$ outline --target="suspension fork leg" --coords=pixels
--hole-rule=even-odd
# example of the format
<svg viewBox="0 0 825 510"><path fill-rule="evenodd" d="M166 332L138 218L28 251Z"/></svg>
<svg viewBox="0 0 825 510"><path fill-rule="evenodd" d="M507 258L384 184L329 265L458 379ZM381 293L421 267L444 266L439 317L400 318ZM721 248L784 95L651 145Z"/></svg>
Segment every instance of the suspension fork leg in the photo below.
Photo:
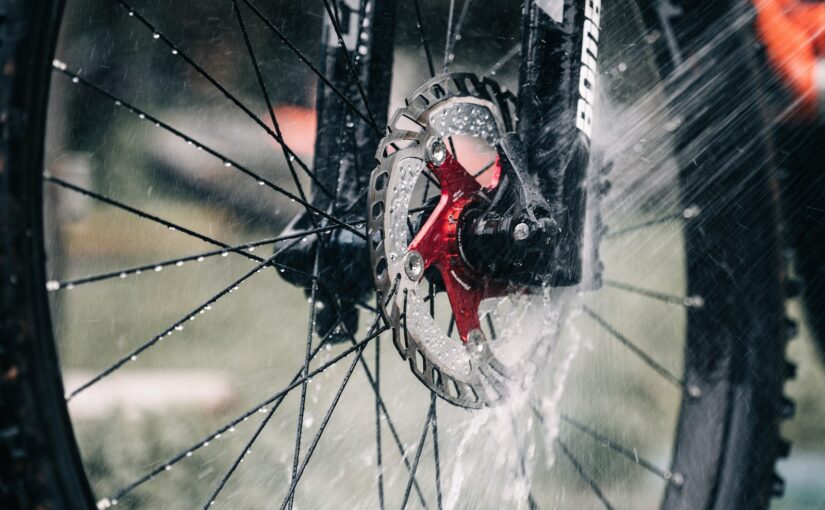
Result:
<svg viewBox="0 0 825 510"><path fill-rule="evenodd" d="M350 106L327 84L319 82L316 97L316 108L318 120L314 159L315 173L326 189L337 195L335 210L349 209L356 217L362 217L366 206L365 190L374 164L374 152L386 126L392 74L396 0L328 0L337 20L337 28L325 14L322 39L322 72L333 86L350 100ZM314 190L314 199L317 206L326 208L332 202L331 198ZM353 112L351 104L360 109L369 122ZM339 44L339 32L345 46Z"/></svg>
<svg viewBox="0 0 825 510"><path fill-rule="evenodd" d="M327 211L344 221L354 221L364 218L366 207L366 191L371 171L375 164L374 151L386 127L392 72L396 2L392 0L323 0L323 26L320 64L316 68L319 75L316 96L317 123L313 165L314 177L311 200L314 206ZM297 269L304 274L313 273L316 249L320 250L317 276L324 283L318 288L317 300L321 305L316 316L316 331L321 336L341 322L351 331L356 330L358 314L354 306L372 290L371 282L362 276L370 271L365 241L347 230L337 230L328 234L308 236L306 241L287 247L287 242L275 244L275 250L286 248L277 259L279 263ZM283 232L291 233L315 229L323 226L319 218L304 212L294 218ZM310 294L311 281L300 273L285 272L280 276Z"/></svg>
<svg viewBox="0 0 825 510"><path fill-rule="evenodd" d="M589 163L595 99L597 92L597 65L601 15L601 0L525 0L522 52L519 91L519 122L518 131L527 153L527 170L539 184L543 194L554 210L555 219L561 229L561 235L554 249L553 266L549 272L553 286L574 285L582 280L582 259L587 197L587 171Z"/></svg>

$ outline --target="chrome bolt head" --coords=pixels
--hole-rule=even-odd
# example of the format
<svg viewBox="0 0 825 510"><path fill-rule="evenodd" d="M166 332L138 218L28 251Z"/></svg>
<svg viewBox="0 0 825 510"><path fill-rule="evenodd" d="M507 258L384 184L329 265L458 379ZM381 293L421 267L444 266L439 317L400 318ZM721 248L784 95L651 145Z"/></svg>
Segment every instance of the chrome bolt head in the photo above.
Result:
<svg viewBox="0 0 825 510"><path fill-rule="evenodd" d="M513 232L513 236L516 241L522 241L526 239L529 235L529 226L523 222L516 225Z"/></svg>
<svg viewBox="0 0 825 510"><path fill-rule="evenodd" d="M424 274L425 264L422 256L416 251L409 251L404 258L404 267L405 273L409 279L415 282L420 281Z"/></svg>
<svg viewBox="0 0 825 510"><path fill-rule="evenodd" d="M427 155L428 161L437 167L443 164L446 159L447 151L445 144L440 138L432 138L429 142L427 148Z"/></svg>
<svg viewBox="0 0 825 510"><path fill-rule="evenodd" d="M479 329L473 329L468 333L467 340L467 347L471 354L476 355L480 355L484 352L486 339L484 333Z"/></svg>

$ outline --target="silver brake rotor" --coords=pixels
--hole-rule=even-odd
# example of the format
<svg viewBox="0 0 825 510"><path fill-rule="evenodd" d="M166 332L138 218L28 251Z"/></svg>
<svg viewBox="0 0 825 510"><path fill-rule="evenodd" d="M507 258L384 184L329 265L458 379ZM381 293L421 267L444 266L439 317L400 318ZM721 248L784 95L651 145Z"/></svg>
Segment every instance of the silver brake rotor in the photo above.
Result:
<svg viewBox="0 0 825 510"><path fill-rule="evenodd" d="M384 303L382 311L392 328L395 346L420 380L444 399L459 406L476 408L496 404L506 397L515 373L523 373L524 361L509 362L496 351L483 333L469 338L467 344L448 336L429 314L429 303L424 301L426 285L419 289L423 269L406 253L411 240L407 220L414 189L428 161L433 159L431 141L458 135L474 136L493 148L501 135L515 129L515 98L490 79L480 79L469 73L454 73L431 79L406 98L406 106L397 111L390 122L388 135L381 141L376 156L379 164L372 174L369 196L369 223L371 262L375 283Z"/></svg>

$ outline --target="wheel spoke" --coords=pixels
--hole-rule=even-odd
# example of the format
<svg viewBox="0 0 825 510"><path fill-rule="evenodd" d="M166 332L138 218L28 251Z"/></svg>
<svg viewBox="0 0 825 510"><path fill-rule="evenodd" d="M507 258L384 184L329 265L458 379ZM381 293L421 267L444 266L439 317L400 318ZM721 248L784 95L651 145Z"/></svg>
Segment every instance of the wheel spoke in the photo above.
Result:
<svg viewBox="0 0 825 510"><path fill-rule="evenodd" d="M431 424L435 410L436 400L436 396L434 392L431 392L431 401L426 419L423 428L420 439L417 446L412 468L410 472L406 486L401 508L403 510L406 508L409 498L417 469L423 449L427 434Z"/></svg>
<svg viewBox="0 0 825 510"><path fill-rule="evenodd" d="M60 281L54 280L47 282L47 290L54 291L65 289L71 289L84 284L94 283L116 278L125 278L132 275L157 272L167 267L180 267L185 263L194 261L201 262L208 258L219 256L225 256L230 253L244 251L250 252L258 247L273 244L287 240L301 238L311 235L328 232L340 229L340 226L335 225L252 242L229 246L225 248L146 264L73 279ZM365 222L350 222L354 227ZM286 270L296 271L285 266L278 265Z"/></svg>
<svg viewBox="0 0 825 510"><path fill-rule="evenodd" d="M568 448L566 444L561 439L557 439L556 442L560 447L565 457L568 459L575 469L577 473L587 484L594 494L604 506L606 510L613 510L614 508L606 498L600 487L597 484L579 461Z"/></svg>
<svg viewBox="0 0 825 510"><path fill-rule="evenodd" d="M335 395L332 402L328 408L322 421L305 455L304 459L299 468L288 489L286 497L280 506L280 510L284 510L293 497L297 484L311 459L314 452L339 401L342 394L348 383L356 365L362 356L365 345L360 344L355 357L352 361L348 368L344 378Z"/></svg>
<svg viewBox="0 0 825 510"><path fill-rule="evenodd" d="M139 355L175 332L183 330L184 324L211 309L212 305L222 298L235 290L244 282L267 266L275 258L300 240L294 240L287 245L228 285L173 323L161 332L124 356L68 394L65 399L68 401L129 363L137 360Z"/></svg>
<svg viewBox="0 0 825 510"><path fill-rule="evenodd" d="M632 461L651 473L673 485L680 486L683 482L683 477L678 474L674 474L667 470L662 469L643 457L639 456L635 449L628 448L608 438L569 416L562 414L561 419L572 427L589 436L595 441L607 447L622 456ZM538 411L534 407L534 412Z"/></svg>
<svg viewBox="0 0 825 510"><path fill-rule="evenodd" d="M437 505L437 510L442 510L443 506L442 497L440 458L438 438L437 412L435 403L433 404L432 429L433 455L434 459Z"/></svg>
<svg viewBox="0 0 825 510"><path fill-rule="evenodd" d="M242 0L253 12L298 58L302 62L331 90L357 115L371 127L377 135L381 136L384 132L366 115L339 89L313 64L306 57L284 34L272 21L268 18L249 0Z"/></svg>
<svg viewBox="0 0 825 510"><path fill-rule="evenodd" d="M445 53L445 60L444 62L443 73L447 73L449 69L449 66L455 58L455 48L457 41L461 39L461 34L472 0L464 0L461 12L455 27L447 41L447 47Z"/></svg>
<svg viewBox="0 0 825 510"><path fill-rule="evenodd" d="M305 376L309 369L312 341L314 330L316 310L317 292L317 280L319 269L320 252L316 246L313 273L314 277L311 287L309 305L309 320L307 330L307 335L305 353L305 360L302 372ZM300 455L302 434L308 384L305 380L301 387L298 416L297 420L293 462L290 482L296 481ZM288 506L291 510L294 500L294 496L289 498ZM375 326L377 326L377 320Z"/></svg>
<svg viewBox="0 0 825 510"><path fill-rule="evenodd" d="M435 77L435 70L433 58L428 38L426 34L426 29L424 24L421 10L419 0L413 0L413 4L415 9L417 26L422 45L424 49L430 77Z"/></svg>
<svg viewBox="0 0 825 510"><path fill-rule="evenodd" d="M275 401L269 409L265 418L261 421L253 434L236 457L211 494L204 506L204 510L208 508L214 503L221 492L241 463L246 456L251 453L251 449L254 444L283 401L286 395L282 395ZM326 345L333 333L335 328L332 328L320 341L309 357L312 361L321 349ZM291 382L295 382L301 375L304 371L303 367L293 378ZM381 342L376 342L377 346Z"/></svg>
<svg viewBox="0 0 825 510"><path fill-rule="evenodd" d="M123 106L132 113L144 119L184 140L188 144L200 149L223 162L225 167L233 168L255 179L258 183L262 183L271 189L294 201L313 213L328 219L332 222L350 231L361 238L366 239L364 234L324 211L312 205L298 196L277 185L235 161L225 156L206 145L189 136L157 118L121 99L93 83L86 80L67 68L66 64L55 60L54 68L78 83L86 86L110 100L115 104Z"/></svg>
<svg viewBox="0 0 825 510"><path fill-rule="evenodd" d="M305 172L319 188L323 190L327 195L331 195L316 178L314 174L298 155L294 153L280 136L262 121L257 115L196 62L185 52L172 41L151 22L124 0L117 0L120 5L133 17L151 31L153 37L167 45L174 55L178 56L226 97L230 101L259 126L296 160Z"/></svg>
<svg viewBox="0 0 825 510"><path fill-rule="evenodd" d="M666 380L681 390L686 389L683 381L655 360L642 349L628 339L602 317L585 305L583 309L585 313L614 338L617 340L657 373Z"/></svg>
<svg viewBox="0 0 825 510"><path fill-rule="evenodd" d="M474 174L473 175L474 179L482 175L492 168L493 168L497 160L493 160L485 165L485 166Z"/></svg>
<svg viewBox="0 0 825 510"><path fill-rule="evenodd" d="M43 179L48 182L70 190L89 197L98 201L122 210L144 219L154 222L174 231L178 231L204 242L218 246L225 249L229 248L229 245L188 228L174 223L106 196L68 182L50 175L45 175ZM241 251L235 251L246 257L259 262L264 259Z"/></svg>
<svg viewBox="0 0 825 510"><path fill-rule="evenodd" d="M362 350L373 340L390 328L384 327L363 339L355 345L343 351L315 369L311 371L305 376L296 375L292 382L283 389L264 400L207 436L201 441L175 455L166 463L154 469L125 487L108 501L117 501L134 489L152 479L157 475L185 458L189 457L196 451L209 445L212 440L219 439L222 434L230 430L257 412L265 412L267 406L276 402L280 402L285 396L304 382L325 371L354 352ZM320 343L316 349L316 353L321 349Z"/></svg>
<svg viewBox="0 0 825 510"><path fill-rule="evenodd" d="M377 377L373 375L365 361L362 358L361 363L362 367L369 384L373 391L378 405L386 420L388 428L393 438L395 444L402 457L403 461L408 472L412 472L411 465L405 455L404 447L391 416L380 394ZM414 480L414 486L418 497L423 507L427 508L424 497L417 480ZM354 345L355 339L351 332L347 331L346 325L342 326L350 341Z"/></svg>
<svg viewBox="0 0 825 510"><path fill-rule="evenodd" d="M670 304L692 308L699 308L703 306L704 300L699 296L690 296L684 297L671 295L634 286L629 284L608 279L606 279L602 282L607 286L633 293L654 299Z"/></svg>
<svg viewBox="0 0 825 510"><path fill-rule="evenodd" d="M377 474L378 484L379 506L380 510L385 510L384 494L383 461L382 456L381 421L381 406L379 397L380 393L380 342L375 342L375 419L376 441Z"/></svg>
<svg viewBox="0 0 825 510"><path fill-rule="evenodd" d="M450 0L447 22L445 41L444 54L442 62L442 74L446 73L449 65L449 57L450 41L452 36L453 22L455 7L455 0Z"/></svg>
<svg viewBox="0 0 825 510"><path fill-rule="evenodd" d="M521 42L515 45L499 60L485 73L485 75L494 76L499 69L508 63L511 59L520 54L521 50Z"/></svg>
<svg viewBox="0 0 825 510"><path fill-rule="evenodd" d="M239 27L242 33L247 51L256 74L257 82L268 111L274 130L278 137L283 138L279 123L275 115L271 99L262 74L258 60L256 56L242 15L237 0L232 0L233 7ZM293 159L284 144L281 145L282 152L295 185L301 199L308 202L307 198L294 167ZM329 191L324 187L319 187L320 190L330 197Z"/></svg>

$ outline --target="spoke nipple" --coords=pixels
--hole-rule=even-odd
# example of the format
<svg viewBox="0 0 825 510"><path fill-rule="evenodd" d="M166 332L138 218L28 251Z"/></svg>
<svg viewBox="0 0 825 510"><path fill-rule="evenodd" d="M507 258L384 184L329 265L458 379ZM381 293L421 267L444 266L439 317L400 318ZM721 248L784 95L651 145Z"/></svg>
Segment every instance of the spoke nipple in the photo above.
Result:
<svg viewBox="0 0 825 510"><path fill-rule="evenodd" d="M681 487L684 485L685 479L684 481L684 477L681 473L675 472L677 473L672 473L672 476L670 480L673 485L677 487Z"/></svg>
<svg viewBox="0 0 825 510"><path fill-rule="evenodd" d="M422 256L416 251L409 251L404 258L404 267L406 275L409 279L415 282L420 281L423 276L425 267L425 263Z"/></svg>
<svg viewBox="0 0 825 510"><path fill-rule="evenodd" d="M700 397L701 397L702 393L701 389L698 386L694 385L689 385L687 388L687 392L690 397L696 399Z"/></svg>
<svg viewBox="0 0 825 510"><path fill-rule="evenodd" d="M514 227L513 236L516 241L522 241L526 239L529 235L530 230L528 225L522 221Z"/></svg>
<svg viewBox="0 0 825 510"><path fill-rule="evenodd" d="M64 62L60 60L56 59L54 59L52 64L54 68L63 71L67 70L67 64Z"/></svg>
<svg viewBox="0 0 825 510"><path fill-rule="evenodd" d="M446 159L447 153L446 147L443 141L439 138L433 138L428 142L427 153L428 161L437 167L443 164Z"/></svg>
<svg viewBox="0 0 825 510"><path fill-rule="evenodd" d="M696 295L698 296L690 296L684 299L684 306L695 308L703 308L705 303L703 297Z"/></svg>

